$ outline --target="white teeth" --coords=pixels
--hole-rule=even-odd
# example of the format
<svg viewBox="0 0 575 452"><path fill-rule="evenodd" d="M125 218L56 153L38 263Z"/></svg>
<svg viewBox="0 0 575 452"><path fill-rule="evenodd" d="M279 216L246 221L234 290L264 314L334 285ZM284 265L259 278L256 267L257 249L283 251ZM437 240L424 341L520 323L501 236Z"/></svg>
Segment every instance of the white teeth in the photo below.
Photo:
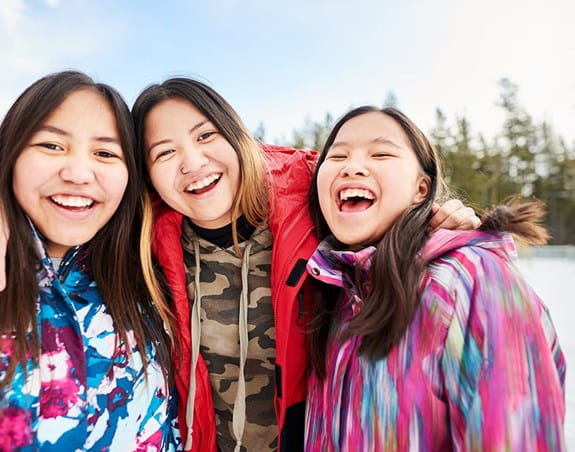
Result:
<svg viewBox="0 0 575 452"><path fill-rule="evenodd" d="M207 176L200 180L188 185L186 188L186 191L191 191L203 188L211 184L215 181L219 179L221 177L221 173L217 173L219 174L214 174Z"/></svg>
<svg viewBox="0 0 575 452"><path fill-rule="evenodd" d="M373 194L369 191L365 189L351 188L349 189L345 189L340 191L339 196L340 200L345 201L351 198L358 197L363 198L369 200L374 200L375 198Z"/></svg>
<svg viewBox="0 0 575 452"><path fill-rule="evenodd" d="M90 207L94 202L94 200L85 197L75 196L67 196L59 195L57 196L52 196L51 200L57 204L66 207Z"/></svg>

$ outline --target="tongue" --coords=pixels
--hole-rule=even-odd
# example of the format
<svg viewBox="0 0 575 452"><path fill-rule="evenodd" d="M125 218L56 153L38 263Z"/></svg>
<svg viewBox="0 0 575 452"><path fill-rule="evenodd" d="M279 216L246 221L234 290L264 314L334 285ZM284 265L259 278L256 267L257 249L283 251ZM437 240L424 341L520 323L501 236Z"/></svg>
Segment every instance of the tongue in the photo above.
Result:
<svg viewBox="0 0 575 452"><path fill-rule="evenodd" d="M207 186L202 188L193 190L193 193L196 194L201 194L206 192L213 188L215 185L219 180L220 179L218 179Z"/></svg>
<svg viewBox="0 0 575 452"><path fill-rule="evenodd" d="M364 199L358 200L348 200L342 204L341 209L344 212L357 212L362 211L367 209L372 206L372 201Z"/></svg>

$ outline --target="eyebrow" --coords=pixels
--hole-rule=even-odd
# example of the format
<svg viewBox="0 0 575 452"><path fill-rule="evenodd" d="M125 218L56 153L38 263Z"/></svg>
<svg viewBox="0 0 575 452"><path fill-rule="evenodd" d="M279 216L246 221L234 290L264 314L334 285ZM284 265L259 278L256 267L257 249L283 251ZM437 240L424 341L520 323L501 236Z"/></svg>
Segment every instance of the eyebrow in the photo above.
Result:
<svg viewBox="0 0 575 452"><path fill-rule="evenodd" d="M46 124L43 124L37 131L44 131L68 137L72 136L70 133L64 130L57 127ZM119 139L114 137L102 136L96 136L91 138L92 140L105 143L112 143L120 145L121 144Z"/></svg>
<svg viewBox="0 0 575 452"><path fill-rule="evenodd" d="M64 130L50 125L44 124L37 130L40 131L45 131L54 133L65 136L70 136L70 134Z"/></svg>
<svg viewBox="0 0 575 452"><path fill-rule="evenodd" d="M383 137L379 137L369 141L371 142L368 143L382 144L386 145L390 145L396 148L401 148L401 146L399 145L394 141L388 138ZM334 143L330 146L331 148L335 147L339 147L348 146L349 144L348 142L342 141L338 141Z"/></svg>
<svg viewBox="0 0 575 452"><path fill-rule="evenodd" d="M168 143L172 142L172 140L170 139L163 139L153 143L153 144L148 147L148 152L151 152L152 149L157 146ZM188 134L190 134L207 123L211 122L207 119L204 120L196 124L188 130Z"/></svg>

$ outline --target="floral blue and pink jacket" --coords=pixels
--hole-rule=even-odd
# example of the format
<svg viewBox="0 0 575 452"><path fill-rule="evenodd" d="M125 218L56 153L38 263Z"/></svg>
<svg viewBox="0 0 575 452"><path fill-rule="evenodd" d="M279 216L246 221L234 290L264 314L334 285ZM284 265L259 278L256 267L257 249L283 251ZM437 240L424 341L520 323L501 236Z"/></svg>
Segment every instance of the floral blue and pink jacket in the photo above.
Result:
<svg viewBox="0 0 575 452"><path fill-rule="evenodd" d="M26 373L20 364L12 382L0 395L0 451L23 450L60 451L64 450L117 451L170 451L178 449L179 440L177 430L171 426L175 411L168 387L152 346L148 345L148 366L146 379L141 358L130 335L130 344L121 343L110 316L94 282L82 264L86 247L75 247L65 256L57 273L46 255L41 239L36 235L37 247L44 264L38 275L40 293L37 308L37 324L41 353L38 364L28 359ZM12 338L5 334L0 336L0 380L4 377L12 347ZM126 352L131 348L131 356Z"/></svg>

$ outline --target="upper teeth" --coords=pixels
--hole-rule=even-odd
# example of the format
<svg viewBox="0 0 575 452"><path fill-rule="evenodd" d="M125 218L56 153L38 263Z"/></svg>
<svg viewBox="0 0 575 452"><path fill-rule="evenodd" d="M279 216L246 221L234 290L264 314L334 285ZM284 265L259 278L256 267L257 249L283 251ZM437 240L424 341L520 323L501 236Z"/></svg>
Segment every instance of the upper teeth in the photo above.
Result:
<svg viewBox="0 0 575 452"><path fill-rule="evenodd" d="M208 176L207 176L200 180L190 184L186 187L186 191L191 191L203 188L209 185L220 178L222 174L212 174Z"/></svg>
<svg viewBox="0 0 575 452"><path fill-rule="evenodd" d="M57 196L52 196L51 199L56 203L63 206L70 207L86 207L91 206L94 202L94 200L85 197L75 196L65 196L59 195Z"/></svg>
<svg viewBox="0 0 575 452"><path fill-rule="evenodd" d="M373 194L369 191L365 189L353 188L349 188L351 189L346 189L342 190L339 194L340 200L345 201L351 198L355 197L359 197L371 200L375 199Z"/></svg>

